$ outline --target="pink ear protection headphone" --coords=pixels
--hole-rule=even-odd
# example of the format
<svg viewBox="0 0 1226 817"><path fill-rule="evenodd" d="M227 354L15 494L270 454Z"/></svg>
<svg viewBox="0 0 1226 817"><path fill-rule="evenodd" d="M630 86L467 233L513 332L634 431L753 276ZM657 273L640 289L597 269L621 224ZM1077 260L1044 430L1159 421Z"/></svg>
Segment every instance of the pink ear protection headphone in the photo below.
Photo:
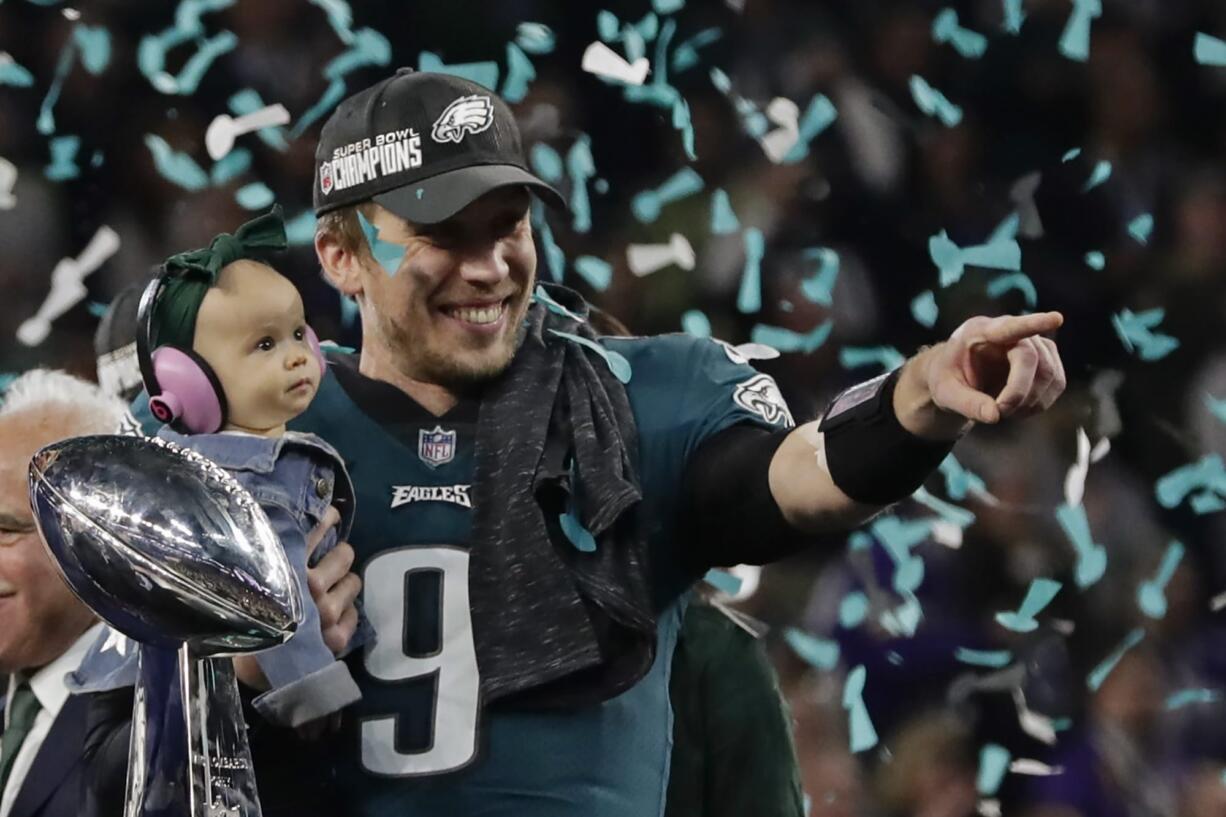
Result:
<svg viewBox="0 0 1226 817"><path fill-rule="evenodd" d="M151 351L154 307L169 276L164 268L143 292L138 311L136 341L138 362L149 400L150 411L156 419L186 433L214 433L222 427L227 415L227 401L219 379L206 361L192 350L165 344ZM327 363L315 332L308 326L304 334L320 366L321 377Z"/></svg>

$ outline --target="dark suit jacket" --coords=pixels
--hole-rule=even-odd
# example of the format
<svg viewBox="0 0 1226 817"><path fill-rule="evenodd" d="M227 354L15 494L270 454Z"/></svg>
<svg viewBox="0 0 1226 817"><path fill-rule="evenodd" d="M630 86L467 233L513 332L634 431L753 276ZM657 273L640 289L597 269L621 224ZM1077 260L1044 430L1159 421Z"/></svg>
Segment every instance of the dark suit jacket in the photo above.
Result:
<svg viewBox="0 0 1226 817"><path fill-rule="evenodd" d="M88 700L81 696L70 695L52 725L14 801L9 817L78 817L82 810L83 770L82 753L85 737ZM3 710L3 699L0 697L0 714ZM4 721L0 716L0 731Z"/></svg>

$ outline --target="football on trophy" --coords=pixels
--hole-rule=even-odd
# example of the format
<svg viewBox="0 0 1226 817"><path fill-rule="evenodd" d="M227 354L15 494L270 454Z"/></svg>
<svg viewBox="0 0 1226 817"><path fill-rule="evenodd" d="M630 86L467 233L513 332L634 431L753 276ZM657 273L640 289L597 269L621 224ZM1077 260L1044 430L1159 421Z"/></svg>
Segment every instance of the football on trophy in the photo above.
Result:
<svg viewBox="0 0 1226 817"><path fill-rule="evenodd" d="M252 652L281 644L291 636L302 616L302 602L291 566L264 512L250 495L230 474L207 458L160 438L100 435L68 439L43 448L32 459L29 471L30 498L40 535L71 589L106 622L135 641L173 649L186 642L196 655L224 655Z"/></svg>

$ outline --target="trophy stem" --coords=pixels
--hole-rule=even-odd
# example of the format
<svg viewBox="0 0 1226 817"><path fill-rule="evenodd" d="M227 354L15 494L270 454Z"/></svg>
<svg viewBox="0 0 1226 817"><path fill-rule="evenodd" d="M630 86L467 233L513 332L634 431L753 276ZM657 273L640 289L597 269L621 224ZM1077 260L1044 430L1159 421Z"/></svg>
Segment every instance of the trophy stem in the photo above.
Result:
<svg viewBox="0 0 1226 817"><path fill-rule="evenodd" d="M190 752L188 770L191 817L260 817L261 811L238 687L231 660L227 658L197 658L185 644L179 651L179 668Z"/></svg>
<svg viewBox="0 0 1226 817"><path fill-rule="evenodd" d="M178 655L176 651L141 645L139 656L140 671L135 690L124 817L184 817L189 809L184 782L184 770L187 764L187 736L180 692Z"/></svg>

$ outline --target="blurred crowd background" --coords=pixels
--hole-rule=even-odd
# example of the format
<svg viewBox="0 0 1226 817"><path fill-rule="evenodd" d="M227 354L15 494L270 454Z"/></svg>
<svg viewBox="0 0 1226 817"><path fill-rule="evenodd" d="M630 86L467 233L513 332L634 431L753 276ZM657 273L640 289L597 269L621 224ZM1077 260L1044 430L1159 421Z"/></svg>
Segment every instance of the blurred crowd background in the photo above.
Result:
<svg viewBox="0 0 1226 817"><path fill-rule="evenodd" d="M1084 61L1061 52L1070 18L1098 6L1097 0L775 0L576 3L553 0L406 2L275 0L142 0L6 0L0 13L0 156L17 168L12 207L0 210L0 373L46 364L94 377L93 334L108 303L171 252L197 246L267 206L269 191L296 222L298 242L283 267L306 295L309 317L322 337L358 347L354 314L320 278L310 244L310 195L318 122L303 122L338 77L353 91L400 65L494 63L508 77L508 43L520 42L535 72L515 107L534 158L564 157L559 187L590 204L590 221L538 213L542 276L575 286L638 333L705 331L734 344L783 337L799 348L758 364L777 378L799 421L815 416L836 391L947 335L970 315L1060 309L1066 321L1058 336L1070 387L1053 411L1036 419L972 431L920 501L904 502L857 536L832 538L805 556L765 569L755 593L737 604L761 620L793 714L811 815L1226 815L1226 636L1214 597L1226 588L1223 520L1226 375L1226 69L1193 57L1197 33L1226 37L1226 5L1217 0L1102 0ZM58 261L76 256L104 225L122 242L35 346L17 342L18 329L46 300ZM291 111L291 126L242 138L224 171L205 154L205 129L244 89ZM176 28L184 41L167 52L164 71L175 75L203 42L232 31L235 41L185 94L160 91L137 59L143 38ZM788 160L772 161L759 140L772 99L790 100L803 115L822 94L838 117ZM668 87L642 95L580 69L583 51L603 33L615 52L643 51ZM1022 263L940 276L929 241L943 231L957 247L1007 247L1015 230ZM636 275L626 261L629 246L669 243L675 233L689 241L696 263ZM641 200L688 165L702 185L645 220ZM943 8L987 41L982 55L966 57L932 30ZM996 614L1018 609L1035 579L1062 583L1033 627ZM963 111L954 127L920 110L911 92L918 75ZM150 134L212 176L199 185L157 169ZM874 735L867 735L845 682L855 668ZM334 60L359 45L372 64L344 72ZM1076 471L1081 431L1096 455L1080 478ZM98 35L108 32L109 57L97 73ZM1145 313L1148 330L1124 330ZM1075 531L1082 508L1090 538Z"/></svg>

